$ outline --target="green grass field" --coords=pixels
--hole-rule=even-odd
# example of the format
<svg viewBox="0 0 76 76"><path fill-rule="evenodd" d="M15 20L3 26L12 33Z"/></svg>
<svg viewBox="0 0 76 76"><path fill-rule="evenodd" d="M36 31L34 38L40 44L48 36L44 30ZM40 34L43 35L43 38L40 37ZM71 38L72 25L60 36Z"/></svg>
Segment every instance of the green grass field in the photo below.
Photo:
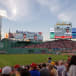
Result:
<svg viewBox="0 0 76 76"><path fill-rule="evenodd" d="M12 55L8 55L4 54L3 56L1 53L0 58L0 67L2 67L7 65L10 66L8 65L13 66L16 64L24 65L29 64L33 63L31 62L40 63L47 62L47 58L49 57L53 57L52 58L53 61L62 60L62 59L65 60L67 59L67 55L62 56L64 55L57 55L43 54L23 54L19 55L21 54Z"/></svg>

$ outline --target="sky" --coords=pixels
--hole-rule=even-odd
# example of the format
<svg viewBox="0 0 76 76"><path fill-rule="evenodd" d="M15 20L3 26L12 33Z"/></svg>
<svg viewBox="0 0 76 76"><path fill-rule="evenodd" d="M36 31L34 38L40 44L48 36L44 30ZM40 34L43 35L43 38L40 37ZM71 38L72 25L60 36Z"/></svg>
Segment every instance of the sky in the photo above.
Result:
<svg viewBox="0 0 76 76"><path fill-rule="evenodd" d="M63 21L67 22L71 22L73 27L76 27L76 0L0 0L0 14L2 17L2 37L4 37L4 34L9 32L9 28L11 32L15 32L17 30L24 31L37 32L41 32L43 33L44 41L50 40L49 39L50 37L49 36L50 28L54 28L54 25L58 22L63 22Z"/></svg>

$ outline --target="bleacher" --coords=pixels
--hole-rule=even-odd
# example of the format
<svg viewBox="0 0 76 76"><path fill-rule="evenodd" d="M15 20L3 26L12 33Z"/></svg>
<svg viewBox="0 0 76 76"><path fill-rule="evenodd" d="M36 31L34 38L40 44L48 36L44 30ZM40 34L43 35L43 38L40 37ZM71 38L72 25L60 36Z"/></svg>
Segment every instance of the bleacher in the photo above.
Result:
<svg viewBox="0 0 76 76"><path fill-rule="evenodd" d="M76 50L76 41L68 40L64 39L66 40L61 40L63 39L60 40L50 41L39 44L35 45L34 44L30 46L30 45L24 47L27 48L45 48L52 49L55 50L53 49L57 50L55 49L59 50L59 49L64 52L75 52Z"/></svg>

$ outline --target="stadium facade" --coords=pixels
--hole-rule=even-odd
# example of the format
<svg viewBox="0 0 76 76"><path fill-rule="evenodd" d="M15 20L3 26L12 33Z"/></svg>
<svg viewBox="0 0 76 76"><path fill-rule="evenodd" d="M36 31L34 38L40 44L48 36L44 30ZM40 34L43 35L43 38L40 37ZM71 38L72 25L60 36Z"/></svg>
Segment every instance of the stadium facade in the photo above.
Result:
<svg viewBox="0 0 76 76"><path fill-rule="evenodd" d="M5 34L5 38L6 38L19 41L43 41L43 39L42 32L32 32L22 31L18 31L17 29L16 33L12 33L10 32L7 34Z"/></svg>
<svg viewBox="0 0 76 76"><path fill-rule="evenodd" d="M5 36L6 39L4 39L2 40L0 46L1 44L0 50L4 50L2 51L0 51L0 52L4 52L5 50L5 53L10 54L19 54L34 53L38 53L36 54L41 53L54 53L52 54L61 53L76 53L76 41L71 40L74 39L76 39L76 28L73 28L71 23L57 23L54 28L50 30L50 39L54 39L53 41L43 42L42 41L43 39L42 32L34 32L18 31L17 29L16 33L12 33L10 32L7 34Z"/></svg>

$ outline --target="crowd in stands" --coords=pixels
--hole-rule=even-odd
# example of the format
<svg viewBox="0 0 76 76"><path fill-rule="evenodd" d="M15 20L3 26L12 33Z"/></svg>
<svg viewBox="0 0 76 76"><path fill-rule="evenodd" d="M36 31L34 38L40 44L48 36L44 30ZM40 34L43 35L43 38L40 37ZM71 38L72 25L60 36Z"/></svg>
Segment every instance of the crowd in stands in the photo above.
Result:
<svg viewBox="0 0 76 76"><path fill-rule="evenodd" d="M65 53L67 49L67 52L74 51L75 53L76 49L76 41L69 40L63 39L65 40L58 40L50 41L38 44L34 45L35 44L31 45L25 46L25 48L46 48L51 49L58 48L59 50L63 50Z"/></svg>
<svg viewBox="0 0 76 76"><path fill-rule="evenodd" d="M43 63L39 64L33 63L31 65L21 66L18 64L13 67L7 66L4 67L0 69L0 76L76 76L76 57L74 54L71 58L70 55L66 61L60 60L55 62L51 60L53 59L50 57L48 59L48 63Z"/></svg>

